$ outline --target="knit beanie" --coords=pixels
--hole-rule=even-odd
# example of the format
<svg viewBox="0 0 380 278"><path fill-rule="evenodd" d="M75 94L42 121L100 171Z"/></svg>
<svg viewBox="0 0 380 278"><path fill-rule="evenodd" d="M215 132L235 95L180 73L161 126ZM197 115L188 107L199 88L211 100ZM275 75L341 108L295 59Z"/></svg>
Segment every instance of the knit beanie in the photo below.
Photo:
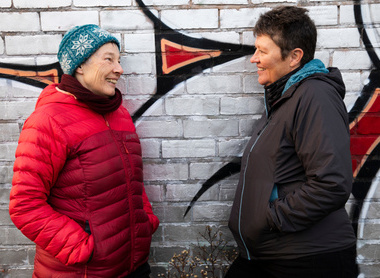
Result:
<svg viewBox="0 0 380 278"><path fill-rule="evenodd" d="M107 43L112 42L116 43L120 51L120 44L117 38L112 35L107 31L102 29L98 26L93 24L85 24L87 25L77 26L69 30L64 36L60 44L57 56L62 69L65 74L72 75L79 66L83 63L94 53L102 46Z"/></svg>

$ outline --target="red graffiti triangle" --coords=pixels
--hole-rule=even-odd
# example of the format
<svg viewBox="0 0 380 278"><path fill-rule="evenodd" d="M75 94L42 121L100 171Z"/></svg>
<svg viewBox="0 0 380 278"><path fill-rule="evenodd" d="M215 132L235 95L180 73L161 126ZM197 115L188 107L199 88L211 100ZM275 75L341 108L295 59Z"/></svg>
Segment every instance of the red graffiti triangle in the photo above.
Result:
<svg viewBox="0 0 380 278"><path fill-rule="evenodd" d="M195 48L184 46L170 41L165 39L161 39L162 61L162 69L164 74L167 74L175 70L198 61L208 59L219 56L222 52L218 50L211 50Z"/></svg>

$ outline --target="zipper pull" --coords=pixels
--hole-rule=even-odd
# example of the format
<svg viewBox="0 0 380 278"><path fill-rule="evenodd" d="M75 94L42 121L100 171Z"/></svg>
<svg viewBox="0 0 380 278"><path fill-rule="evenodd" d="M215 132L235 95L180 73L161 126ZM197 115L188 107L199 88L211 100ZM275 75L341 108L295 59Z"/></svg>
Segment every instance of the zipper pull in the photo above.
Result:
<svg viewBox="0 0 380 278"><path fill-rule="evenodd" d="M103 117L105 121L106 126L109 127L110 127L108 120L107 120L105 115L103 115Z"/></svg>

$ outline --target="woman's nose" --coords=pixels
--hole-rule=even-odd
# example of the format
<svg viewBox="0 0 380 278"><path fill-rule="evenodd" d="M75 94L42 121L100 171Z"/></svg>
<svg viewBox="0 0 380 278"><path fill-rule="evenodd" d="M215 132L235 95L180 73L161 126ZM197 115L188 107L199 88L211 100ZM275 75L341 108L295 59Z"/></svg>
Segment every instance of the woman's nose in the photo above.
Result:
<svg viewBox="0 0 380 278"><path fill-rule="evenodd" d="M258 62L257 51L257 49L250 59L250 62L253 63L257 63Z"/></svg>
<svg viewBox="0 0 380 278"><path fill-rule="evenodd" d="M118 61L114 69L114 72L121 74L119 75L123 74L124 70L123 72L123 68L122 68L120 63Z"/></svg>

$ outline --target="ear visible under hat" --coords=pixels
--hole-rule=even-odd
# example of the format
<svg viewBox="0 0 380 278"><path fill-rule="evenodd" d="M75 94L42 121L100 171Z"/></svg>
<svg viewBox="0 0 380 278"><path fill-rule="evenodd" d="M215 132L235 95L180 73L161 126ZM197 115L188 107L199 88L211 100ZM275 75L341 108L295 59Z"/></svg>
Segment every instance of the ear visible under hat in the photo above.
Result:
<svg viewBox="0 0 380 278"><path fill-rule="evenodd" d="M102 29L98 26L94 24L85 24L87 25L77 26L69 30L64 36L59 46L59 50L57 56L62 69L65 74L72 75L77 67L83 63L95 52L102 46L108 42L112 42L116 43L120 51L120 44L117 38L115 37L107 31Z"/></svg>

